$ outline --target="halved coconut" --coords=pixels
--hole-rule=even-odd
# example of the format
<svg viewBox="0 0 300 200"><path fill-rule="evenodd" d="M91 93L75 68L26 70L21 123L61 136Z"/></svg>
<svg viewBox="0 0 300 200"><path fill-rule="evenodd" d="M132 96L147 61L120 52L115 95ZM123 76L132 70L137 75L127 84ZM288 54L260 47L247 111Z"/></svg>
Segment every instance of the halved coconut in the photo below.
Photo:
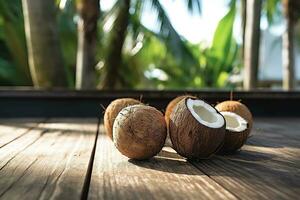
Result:
<svg viewBox="0 0 300 200"><path fill-rule="evenodd" d="M131 98L119 98L121 99L117 99L111 102L107 108L106 108L104 116L104 124L105 130L107 135L112 139L113 135L112 131L113 127L113 122L114 124L115 119L120 111L124 108L130 105L142 104L141 102L135 99Z"/></svg>
<svg viewBox="0 0 300 200"><path fill-rule="evenodd" d="M169 103L166 108L165 115L165 119L168 126L170 116L173 110L176 106L178 102L179 102L183 99L188 97L192 98L196 98L196 97L189 95L181 95L183 96L179 96L175 98L171 101Z"/></svg>
<svg viewBox="0 0 300 200"><path fill-rule="evenodd" d="M237 114L243 118L248 122L249 128L251 130L253 123L253 118L251 113L247 106L238 101L228 100L229 101L224 101L216 105L215 108L220 112L232 112Z"/></svg>
<svg viewBox="0 0 300 200"><path fill-rule="evenodd" d="M227 153L231 153L241 148L246 141L250 132L249 125L247 121L244 118L237 114L232 112L222 112L220 113L224 116L226 123L226 131L224 143L222 147L222 148L217 152L222 154Z"/></svg>
<svg viewBox="0 0 300 200"><path fill-rule="evenodd" d="M125 108L120 111L115 120L113 127L113 140L116 147L122 154L130 158L135 159L141 160L150 158L154 156L160 152L165 142L167 131L166 125L163 114L159 111L153 107L144 105L133 105Z"/></svg>
<svg viewBox="0 0 300 200"><path fill-rule="evenodd" d="M185 157L190 159L201 158L208 158L218 150L222 146L225 135L225 120L223 116L213 107L204 101L199 99L193 98L185 98L179 102L172 112L170 118L169 130L170 136L173 146L177 153Z"/></svg>
<svg viewBox="0 0 300 200"><path fill-rule="evenodd" d="M176 106L178 102L179 102L183 99L188 97L195 98L194 96L188 95L181 95L183 96L178 96L169 102L169 103L166 108L165 113L165 117L167 128L169 129L169 124L170 116L173 110ZM165 145L166 146L172 147L172 143L170 139L169 132L169 130L168 131L166 140Z"/></svg>

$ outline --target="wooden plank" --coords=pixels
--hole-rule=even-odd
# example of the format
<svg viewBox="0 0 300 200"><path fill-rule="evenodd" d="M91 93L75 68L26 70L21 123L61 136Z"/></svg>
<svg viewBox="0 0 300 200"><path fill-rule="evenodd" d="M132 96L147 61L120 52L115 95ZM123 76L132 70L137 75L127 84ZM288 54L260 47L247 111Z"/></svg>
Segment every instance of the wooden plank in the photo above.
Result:
<svg viewBox="0 0 300 200"><path fill-rule="evenodd" d="M254 134L249 140L247 145L242 148L242 151L234 155L226 156L217 156L213 159L201 162L193 162L192 164L201 170L222 186L230 191L239 198L244 199L298 199L300 192L300 145L299 118L297 119L260 119L256 120Z"/></svg>
<svg viewBox="0 0 300 200"><path fill-rule="evenodd" d="M300 136L299 132L300 126L300 118L259 118L254 125L255 128L253 132L255 136L249 140L248 144L252 146L265 147L265 151L271 151L275 154L281 157L289 157L290 159L295 158L293 159L298 159L300 155Z"/></svg>
<svg viewBox="0 0 300 200"><path fill-rule="evenodd" d="M120 154L116 149L108 137L103 134L99 134L98 139L91 180L90 189L88 199L236 199L234 195L227 191L204 174L183 159L174 152L169 149L164 149L159 155L147 161L137 161L131 160Z"/></svg>
<svg viewBox="0 0 300 200"><path fill-rule="evenodd" d="M7 164L0 170L0 199L80 199L83 192L84 183L88 173L88 169L96 136L97 128L97 119L62 119L60 120L52 120L39 126L28 133L37 132L41 133L40 138L27 148L20 152ZM13 142L6 147L8 148Z"/></svg>
<svg viewBox="0 0 300 200"><path fill-rule="evenodd" d="M38 122L42 121L42 119L12 119L8 120L4 119L1 119L0 122L0 148L6 145L16 139L20 137L30 130L34 127L37 126Z"/></svg>

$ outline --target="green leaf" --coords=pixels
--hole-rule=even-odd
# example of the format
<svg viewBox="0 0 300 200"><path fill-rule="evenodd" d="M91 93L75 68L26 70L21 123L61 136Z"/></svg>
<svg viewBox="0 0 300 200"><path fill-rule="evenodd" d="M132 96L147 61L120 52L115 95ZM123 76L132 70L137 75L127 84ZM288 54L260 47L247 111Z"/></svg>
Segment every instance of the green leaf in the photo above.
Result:
<svg viewBox="0 0 300 200"><path fill-rule="evenodd" d="M151 1L152 5L152 9L157 13L157 19L160 24L160 31L157 35L157 37L161 39L166 45L168 47L168 51L173 55L175 60L180 63L184 63L188 64L188 66L194 65L198 65L198 60L195 58L183 39L177 32L170 21L164 9L160 3L159 0L153 0ZM187 69L187 66L183 66L185 71L189 74L189 69Z"/></svg>
<svg viewBox="0 0 300 200"><path fill-rule="evenodd" d="M279 9L278 4L282 1L278 0L268 0L264 1L264 6L263 4L264 10L266 13L267 19L269 24L272 24L274 22L274 18L279 15L280 15L280 9L279 11L278 7Z"/></svg>
<svg viewBox="0 0 300 200"><path fill-rule="evenodd" d="M221 72L219 76L218 75L217 83L217 87L224 87L228 79L229 75L227 72Z"/></svg>
<svg viewBox="0 0 300 200"><path fill-rule="evenodd" d="M188 10L192 13L197 12L195 13L201 14L202 10L201 9L201 0L188 0L186 1L188 8Z"/></svg>
<svg viewBox="0 0 300 200"><path fill-rule="evenodd" d="M236 14L236 4L232 3L229 11L220 21L214 34L213 41L211 48L215 55L220 58L225 57L231 45L232 35L233 31L233 27Z"/></svg>
<svg viewBox="0 0 300 200"><path fill-rule="evenodd" d="M22 77L20 77L20 75L17 69L14 64L4 59L0 58L0 83L1 85L12 86L20 85L24 82L22 82Z"/></svg>
<svg viewBox="0 0 300 200"><path fill-rule="evenodd" d="M32 84L30 75L29 70L27 58L27 53L24 28L21 1L17 0L13 0L9 1L0 1L0 15L3 20L2 23L2 37L6 45L9 50L9 53L13 60L14 65L17 69L20 75L19 77L22 81L21 80L21 85L30 85Z"/></svg>
<svg viewBox="0 0 300 200"><path fill-rule="evenodd" d="M233 27L236 14L236 7L235 0L233 0L230 5L230 8L228 12L220 21L218 25L214 34L212 45L207 53L208 58L207 62L210 69L211 70L210 75L212 77L209 83L215 85L219 76L222 71L228 71L230 66L231 68L234 63L229 63L229 61L233 62L236 55L232 55L235 51L231 48L233 47L233 43L236 44L233 38Z"/></svg>

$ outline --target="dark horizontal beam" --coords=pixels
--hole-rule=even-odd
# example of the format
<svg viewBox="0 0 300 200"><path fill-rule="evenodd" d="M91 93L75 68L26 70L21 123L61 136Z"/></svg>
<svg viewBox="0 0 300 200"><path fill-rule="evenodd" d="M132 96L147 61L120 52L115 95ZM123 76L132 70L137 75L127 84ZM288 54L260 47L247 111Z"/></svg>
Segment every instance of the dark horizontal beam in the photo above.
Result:
<svg viewBox="0 0 300 200"><path fill-rule="evenodd" d="M125 91L84 91L62 90L54 90L50 91L40 90L0 90L0 117L4 118L21 117L91 117L100 116L103 111L102 106L105 107L113 100L117 98L130 97L140 99L145 103L153 106L163 111L170 100L179 95L186 94L192 94L213 104L229 99L230 95L230 91L218 90L205 90L169 91L155 91L147 90ZM247 105L255 116L300 116L300 92L265 91L253 91L249 92L237 91L233 93L234 100L240 100Z"/></svg>

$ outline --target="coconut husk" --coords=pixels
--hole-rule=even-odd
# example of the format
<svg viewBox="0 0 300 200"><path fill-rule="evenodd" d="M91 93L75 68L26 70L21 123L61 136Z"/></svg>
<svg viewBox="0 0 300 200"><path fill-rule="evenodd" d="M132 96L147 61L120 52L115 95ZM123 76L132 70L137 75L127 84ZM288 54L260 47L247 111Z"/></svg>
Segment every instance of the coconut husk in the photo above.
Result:
<svg viewBox="0 0 300 200"><path fill-rule="evenodd" d="M196 120L188 109L187 104L187 99L189 98L184 98L179 102L170 115L169 128L170 137L174 148L178 154L189 159L203 159L208 158L215 153L223 142L225 135L225 122L222 127L218 128L211 128L206 126L202 124ZM215 111L220 114L217 110Z"/></svg>
<svg viewBox="0 0 300 200"><path fill-rule="evenodd" d="M104 116L104 124L106 135L108 135L112 140L113 136L112 130L114 121L120 111L124 108L128 106L138 104L142 104L141 102L135 99L131 98L119 98L121 99L117 99L111 102L107 108L106 108Z"/></svg>
<svg viewBox="0 0 300 200"><path fill-rule="evenodd" d="M150 158L154 156L160 152L164 145L167 133L166 125L163 114L159 111L153 107L144 105L132 105L134 106L129 106L121 110L116 119L114 123L113 130L113 140L116 147L121 153L129 158L135 159L142 160Z"/></svg>

